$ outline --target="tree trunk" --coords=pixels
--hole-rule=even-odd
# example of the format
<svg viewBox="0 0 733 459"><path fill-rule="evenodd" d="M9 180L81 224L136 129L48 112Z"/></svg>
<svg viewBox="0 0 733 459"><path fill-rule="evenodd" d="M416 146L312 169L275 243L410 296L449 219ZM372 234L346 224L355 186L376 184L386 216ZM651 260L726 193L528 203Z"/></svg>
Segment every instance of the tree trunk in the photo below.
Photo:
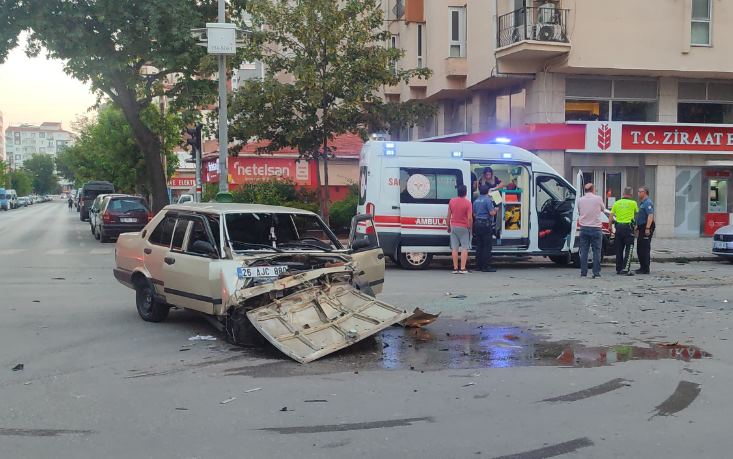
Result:
<svg viewBox="0 0 733 459"><path fill-rule="evenodd" d="M115 98L131 128L135 140L142 152L149 179L149 185L152 199L151 206L155 214L169 203L167 187L161 154L162 150L161 144L157 136L140 120L140 110L137 101L130 90L123 85L114 85L118 95Z"/></svg>
<svg viewBox="0 0 733 459"><path fill-rule="evenodd" d="M322 217L326 224L329 225L329 218L330 196L329 184L328 163L328 137L324 137L323 148L324 179L324 187L325 195L323 199L322 210Z"/></svg>
<svg viewBox="0 0 733 459"><path fill-rule="evenodd" d="M323 200L323 190L321 184L320 164L318 151L313 157L316 167L316 193L318 201L319 207L319 212L322 218L324 218L326 210L324 209Z"/></svg>

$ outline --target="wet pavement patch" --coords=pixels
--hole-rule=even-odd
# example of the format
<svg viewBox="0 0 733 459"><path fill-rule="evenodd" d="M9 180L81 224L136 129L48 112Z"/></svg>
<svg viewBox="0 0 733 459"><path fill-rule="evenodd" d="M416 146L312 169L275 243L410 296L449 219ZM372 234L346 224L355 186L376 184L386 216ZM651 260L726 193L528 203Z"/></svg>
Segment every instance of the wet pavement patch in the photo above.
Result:
<svg viewBox="0 0 733 459"><path fill-rule="evenodd" d="M277 427L263 428L258 430L274 432L282 434L303 434L350 431L357 430L365 430L411 426L417 422L421 422L434 423L433 417L416 417L410 418L388 420L367 422L347 423L328 425L298 426L296 427Z"/></svg>
<svg viewBox="0 0 733 459"><path fill-rule="evenodd" d="M621 388L630 386L630 381L621 378L617 378L605 383L586 389L561 396L545 399L541 402L572 402L585 399L610 392Z"/></svg>
<svg viewBox="0 0 733 459"><path fill-rule="evenodd" d="M503 456L493 458L495 459L542 459L554 457L575 452L579 449L595 445L592 441L585 437L580 438L557 444L521 453L514 454Z"/></svg>
<svg viewBox="0 0 733 459"><path fill-rule="evenodd" d="M247 349L242 353L254 357L272 359L266 363L226 368L224 375L244 375L256 377L270 377L325 374L358 370L401 369L424 371L447 369L467 369L530 366L595 367L636 360L676 359L686 361L710 357L709 353L692 345L651 343L646 346L627 345L603 346L588 346L572 341L551 341L520 327L508 325L479 324L450 319L440 319L427 327L417 328L389 327L373 338L368 338L320 360L303 365L293 365L273 348Z"/></svg>
<svg viewBox="0 0 733 459"><path fill-rule="evenodd" d="M654 409L656 412L650 419L656 416L669 416L681 411L688 407L698 396L701 392L701 385L687 381L680 381L674 393Z"/></svg>

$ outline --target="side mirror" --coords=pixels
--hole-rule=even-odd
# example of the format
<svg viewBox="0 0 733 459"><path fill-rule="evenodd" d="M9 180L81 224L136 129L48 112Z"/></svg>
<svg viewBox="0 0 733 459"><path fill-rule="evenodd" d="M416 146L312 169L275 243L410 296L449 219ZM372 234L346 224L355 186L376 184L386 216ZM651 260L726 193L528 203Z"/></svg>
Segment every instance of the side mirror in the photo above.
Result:
<svg viewBox="0 0 733 459"><path fill-rule="evenodd" d="M218 254L215 248L210 242L202 240L198 240L193 243L192 250L193 252L211 257L215 257L219 255Z"/></svg>

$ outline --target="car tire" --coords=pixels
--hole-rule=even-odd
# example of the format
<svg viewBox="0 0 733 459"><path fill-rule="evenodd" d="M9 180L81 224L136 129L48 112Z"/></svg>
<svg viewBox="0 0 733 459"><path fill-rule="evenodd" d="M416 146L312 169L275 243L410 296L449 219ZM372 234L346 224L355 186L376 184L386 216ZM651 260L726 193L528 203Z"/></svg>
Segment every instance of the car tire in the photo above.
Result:
<svg viewBox="0 0 733 459"><path fill-rule="evenodd" d="M100 240L100 235L95 226L93 229L93 234L96 240Z"/></svg>
<svg viewBox="0 0 733 459"><path fill-rule="evenodd" d="M100 229L98 232L98 236L99 241L103 243L107 243L111 241L110 237L106 235L105 235L104 231L100 228Z"/></svg>
<svg viewBox="0 0 733 459"><path fill-rule="evenodd" d="M399 259L399 264L403 269L412 270L424 270L430 265L433 255L429 253L421 252L400 252Z"/></svg>
<svg viewBox="0 0 733 459"><path fill-rule="evenodd" d="M143 320L149 322L160 322L166 319L169 313L170 307L166 304L159 302L155 298L153 285L147 280L140 279L136 284L136 305L138 313Z"/></svg>

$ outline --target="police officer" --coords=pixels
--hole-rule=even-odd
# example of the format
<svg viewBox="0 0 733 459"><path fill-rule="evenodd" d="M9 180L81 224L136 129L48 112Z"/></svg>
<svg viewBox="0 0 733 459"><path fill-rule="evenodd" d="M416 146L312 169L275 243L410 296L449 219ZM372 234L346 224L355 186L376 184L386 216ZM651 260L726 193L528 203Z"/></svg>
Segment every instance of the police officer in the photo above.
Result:
<svg viewBox="0 0 733 459"><path fill-rule="evenodd" d="M634 237L634 218L638 210L638 206L636 201L632 197L633 192L631 186L624 189L623 197L614 203L611 210L611 217L615 223L616 272L618 274L630 274L627 268Z"/></svg>
<svg viewBox="0 0 733 459"><path fill-rule="evenodd" d="M651 239L655 228L654 217L654 207L653 203L649 197L649 189L645 186L641 186L638 190L638 194L640 202L639 209L635 220L637 227L638 238L637 239L637 254L640 264L640 269L634 271L638 274L650 274L651 248Z"/></svg>
<svg viewBox="0 0 733 459"><path fill-rule="evenodd" d="M493 241L493 221L497 211L492 200L488 194L490 189L488 185L484 184L479 186L480 196L473 203L474 234L477 245L477 266L480 271L485 272L496 272L495 268L491 266L491 256Z"/></svg>

